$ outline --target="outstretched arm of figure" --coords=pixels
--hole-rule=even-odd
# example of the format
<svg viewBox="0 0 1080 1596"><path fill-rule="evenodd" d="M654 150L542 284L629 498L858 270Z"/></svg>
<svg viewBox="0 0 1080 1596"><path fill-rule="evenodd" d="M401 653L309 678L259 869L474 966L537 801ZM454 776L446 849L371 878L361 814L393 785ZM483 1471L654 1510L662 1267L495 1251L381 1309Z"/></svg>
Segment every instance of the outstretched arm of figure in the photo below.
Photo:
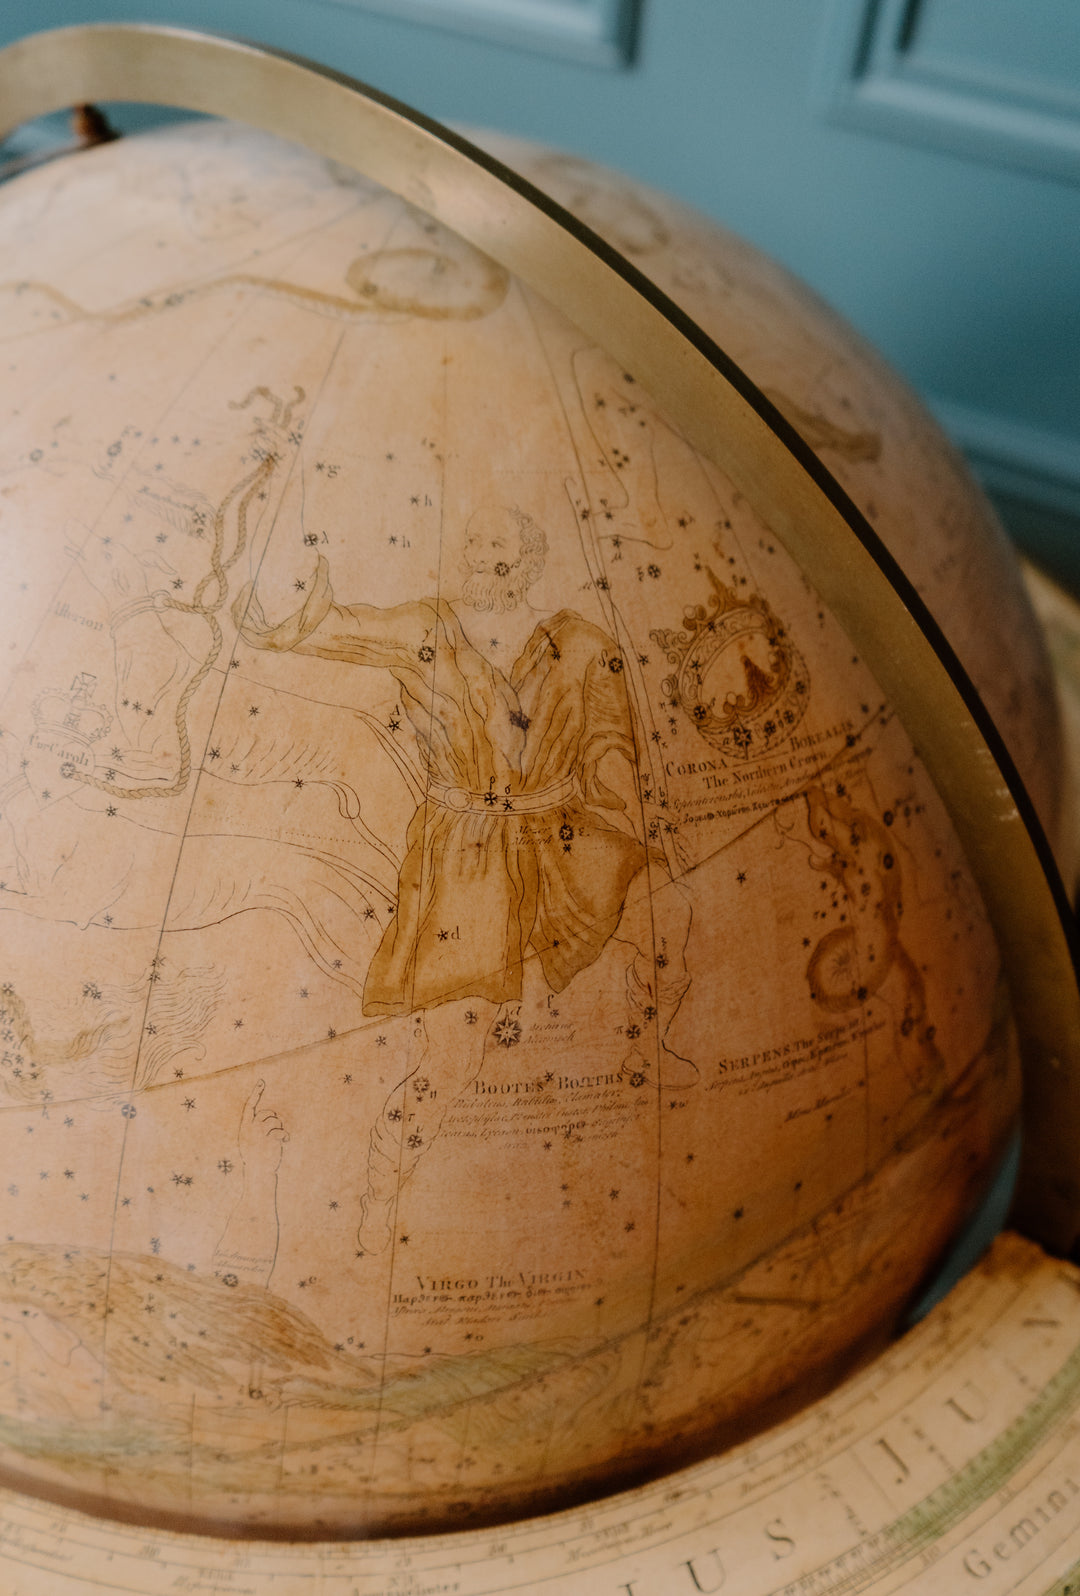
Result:
<svg viewBox="0 0 1080 1596"><path fill-rule="evenodd" d="M213 1256L214 1273L228 1284L244 1283L268 1286L276 1261L279 1239L279 1220L277 1204L278 1171L288 1134L278 1113L260 1106L266 1084L260 1078L245 1103L238 1132L238 1156L241 1166L241 1190Z"/></svg>
<svg viewBox="0 0 1080 1596"><path fill-rule="evenodd" d="M343 606L334 601L327 561L322 556L302 607L278 623L268 622L251 582L242 589L232 609L241 637L252 647L309 654L366 666L396 669L422 668L426 655L434 659L434 639L440 621L433 606L424 600L386 608L362 604Z"/></svg>

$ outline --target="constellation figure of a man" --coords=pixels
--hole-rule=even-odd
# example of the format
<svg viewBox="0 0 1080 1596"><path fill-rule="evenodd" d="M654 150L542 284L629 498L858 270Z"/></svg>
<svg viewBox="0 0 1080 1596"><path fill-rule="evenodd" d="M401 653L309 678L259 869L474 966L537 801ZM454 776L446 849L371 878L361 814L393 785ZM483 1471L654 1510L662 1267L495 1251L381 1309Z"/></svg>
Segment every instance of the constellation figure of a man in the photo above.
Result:
<svg viewBox="0 0 1080 1596"><path fill-rule="evenodd" d="M629 1049L623 1072L634 1081L686 1086L697 1079L697 1068L666 1045L666 1033L690 983L684 957L692 910L661 856L635 830L637 750L621 650L607 633L568 608L544 617L528 603L528 590L543 572L548 541L532 518L516 509L482 507L467 522L464 547L465 578L458 601L427 598L385 608L334 603L327 563L322 559L302 609L278 624L269 624L249 585L233 609L243 637L253 647L301 653L389 671L397 684L422 762L424 795L409 824L395 910L368 969L362 1007L368 1016L417 1015L416 1040L405 1077L391 1092L372 1131L358 1245L369 1253L386 1247L397 1193L433 1140L449 1105L479 1075L488 1040L504 1040L511 1020L500 1008L521 1001L526 958L536 958L550 992L559 993L616 938L634 949L626 975ZM491 658L518 646L514 665L506 671ZM411 1082L410 1113L402 1108Z"/></svg>

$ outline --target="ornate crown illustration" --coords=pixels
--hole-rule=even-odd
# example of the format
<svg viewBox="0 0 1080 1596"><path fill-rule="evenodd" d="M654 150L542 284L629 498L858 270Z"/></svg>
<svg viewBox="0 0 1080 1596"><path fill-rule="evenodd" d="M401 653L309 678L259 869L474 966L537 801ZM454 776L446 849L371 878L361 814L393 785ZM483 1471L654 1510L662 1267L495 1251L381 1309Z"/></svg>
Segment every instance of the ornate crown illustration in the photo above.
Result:
<svg viewBox="0 0 1080 1596"><path fill-rule="evenodd" d="M686 713L703 739L723 753L744 761L759 758L790 735L802 717L809 697L809 677L803 660L765 599L756 593L743 597L706 569L714 593L706 604L685 609L682 630L656 629L649 634L661 647L676 671L662 682L665 694Z"/></svg>
<svg viewBox="0 0 1080 1596"><path fill-rule="evenodd" d="M73 737L89 745L106 736L112 721L111 713L102 706L93 702L93 693L98 679L93 674L82 672L75 676L70 690L66 693L58 689L45 689L33 703L32 712L36 727L40 731L69 739Z"/></svg>

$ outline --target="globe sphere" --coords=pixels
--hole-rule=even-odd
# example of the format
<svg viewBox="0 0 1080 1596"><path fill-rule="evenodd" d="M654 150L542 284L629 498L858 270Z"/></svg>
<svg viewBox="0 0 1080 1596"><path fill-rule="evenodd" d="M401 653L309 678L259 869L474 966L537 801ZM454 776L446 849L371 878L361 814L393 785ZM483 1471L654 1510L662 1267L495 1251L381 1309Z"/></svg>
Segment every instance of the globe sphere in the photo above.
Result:
<svg viewBox="0 0 1080 1596"><path fill-rule="evenodd" d="M520 1514L662 1469L753 1428L824 1385L889 1332L986 1184L1016 1119L1018 1060L999 953L965 857L913 743L840 626L751 503L688 444L638 382L538 296L421 212L337 165L236 126L202 122L125 140L21 177L1 190L4 635L0 762L0 1468L21 1487L145 1521L311 1536L416 1530ZM929 416L853 332L776 264L667 199L571 158L504 144L501 150L641 265L735 357L829 465L910 573L987 699L1052 833L1058 825L1057 728L1046 659L1002 533Z"/></svg>

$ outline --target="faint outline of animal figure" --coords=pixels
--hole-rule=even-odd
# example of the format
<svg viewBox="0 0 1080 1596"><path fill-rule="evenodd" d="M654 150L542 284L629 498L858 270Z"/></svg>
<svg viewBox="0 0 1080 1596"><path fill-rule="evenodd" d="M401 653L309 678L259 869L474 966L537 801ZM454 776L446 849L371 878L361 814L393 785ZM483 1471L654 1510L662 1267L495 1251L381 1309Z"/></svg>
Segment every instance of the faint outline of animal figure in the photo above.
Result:
<svg viewBox="0 0 1080 1596"><path fill-rule="evenodd" d="M28 1005L9 981L0 988L0 1090L16 1101L60 1102L71 1095L98 1105L152 1085L167 1065L184 1056L197 1062L205 1056L204 1035L220 1004L225 982L222 972L212 966L183 967L171 972L151 969L152 978L126 984L83 982L81 998L64 999L55 994L49 1005L49 1035L35 1027Z"/></svg>
<svg viewBox="0 0 1080 1596"><path fill-rule="evenodd" d="M845 795L828 793L823 786L812 784L805 791L809 831L816 843L824 843L826 852L810 859L813 868L833 877L844 896L852 922L832 928L819 939L807 960L806 975L813 1001L827 1013L841 1013L860 1008L882 991L893 972L899 975L902 1010L898 1025L901 1061L914 1091L932 1091L945 1077L945 1064L935 1040L936 1030L928 1011L925 979L901 938L902 882L897 839L879 819Z"/></svg>
<svg viewBox="0 0 1080 1596"><path fill-rule="evenodd" d="M114 765L101 775L76 768L68 772L73 781L115 797L137 799L175 796L187 790L193 768L188 712L194 696L215 665L224 644L218 614L230 597L229 573L247 550L249 540L248 517L251 506L266 495L266 486L283 458L287 444L298 445L302 428L294 419L294 408L304 400L304 390L297 385L292 400L285 401L260 384L239 401L228 401L231 409L246 410L261 398L271 407L268 417L256 414L250 451L257 464L231 486L214 510L209 529L208 568L195 584L190 599L182 600L167 589L150 593L143 573L144 591L109 616L118 655L117 707L151 719L165 702L171 703L176 743L171 781L164 778L159 786L153 776L167 774L159 769L158 744L161 736L155 731L150 780L124 781ZM166 650L165 680L154 681L164 666L147 678L154 702L148 704L143 695L134 700L124 684L134 671L142 679L146 660L161 653L163 643L152 621L172 640L172 650ZM137 569L149 563L143 558L116 561L110 546L107 551L110 575L99 588L108 599L138 583ZM179 644L174 631L180 616L199 617L208 633L200 656L191 655L189 667L179 670L178 648L190 654L187 643ZM122 629L139 620L150 626L152 642L123 642ZM236 528L231 548L226 549L226 524L235 504Z"/></svg>

